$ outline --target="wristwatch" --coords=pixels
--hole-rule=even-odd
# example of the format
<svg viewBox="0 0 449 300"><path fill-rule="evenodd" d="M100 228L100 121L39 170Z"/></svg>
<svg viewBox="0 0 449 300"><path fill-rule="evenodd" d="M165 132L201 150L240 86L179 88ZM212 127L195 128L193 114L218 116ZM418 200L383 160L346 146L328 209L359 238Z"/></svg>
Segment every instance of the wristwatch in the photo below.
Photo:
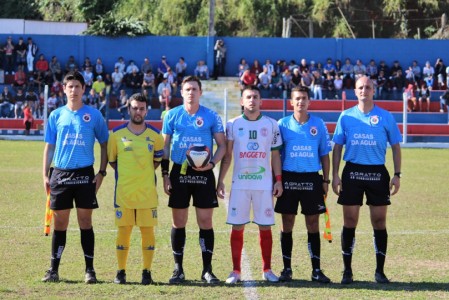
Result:
<svg viewBox="0 0 449 300"><path fill-rule="evenodd" d="M394 173L394 176L397 176L398 178L402 178L402 173L401 172L398 172Z"/></svg>
<svg viewBox="0 0 449 300"><path fill-rule="evenodd" d="M99 170L98 173L102 175L104 178L107 174L106 170Z"/></svg>

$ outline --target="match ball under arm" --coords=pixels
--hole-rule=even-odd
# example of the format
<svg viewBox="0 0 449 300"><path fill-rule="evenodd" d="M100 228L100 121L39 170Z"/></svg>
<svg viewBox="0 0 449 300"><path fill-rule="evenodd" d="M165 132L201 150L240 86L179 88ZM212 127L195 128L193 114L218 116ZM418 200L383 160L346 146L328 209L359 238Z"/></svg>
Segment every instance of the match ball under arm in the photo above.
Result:
<svg viewBox="0 0 449 300"><path fill-rule="evenodd" d="M186 155L187 160L188 164L192 167L199 168L205 167L209 162L211 157L210 149L206 146L204 145L193 145L187 150Z"/></svg>

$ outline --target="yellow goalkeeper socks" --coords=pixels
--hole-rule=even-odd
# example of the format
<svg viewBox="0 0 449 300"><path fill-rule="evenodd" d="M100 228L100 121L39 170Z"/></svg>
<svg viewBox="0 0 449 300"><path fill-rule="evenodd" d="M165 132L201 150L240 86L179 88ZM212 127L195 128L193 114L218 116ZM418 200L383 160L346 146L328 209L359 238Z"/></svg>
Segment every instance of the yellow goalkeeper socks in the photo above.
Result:
<svg viewBox="0 0 449 300"><path fill-rule="evenodd" d="M128 253L129 253L130 239L132 231L133 226L119 226L118 228L118 232L116 242L116 252L118 264L118 269L121 270L125 270L126 268Z"/></svg>
<svg viewBox="0 0 449 300"><path fill-rule="evenodd" d="M143 267L143 270L151 270L151 269L153 258L155 247L155 240L154 227L140 227L142 244Z"/></svg>

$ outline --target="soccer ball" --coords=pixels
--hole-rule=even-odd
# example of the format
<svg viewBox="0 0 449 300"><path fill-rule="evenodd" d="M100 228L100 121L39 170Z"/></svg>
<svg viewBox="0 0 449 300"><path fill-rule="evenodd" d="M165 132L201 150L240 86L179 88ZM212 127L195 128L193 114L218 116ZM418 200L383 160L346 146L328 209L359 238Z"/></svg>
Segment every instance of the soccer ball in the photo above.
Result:
<svg viewBox="0 0 449 300"><path fill-rule="evenodd" d="M208 147L204 145L195 144L189 148L186 153L187 162L191 167L200 168L204 167L209 163L211 154L210 155L210 151Z"/></svg>

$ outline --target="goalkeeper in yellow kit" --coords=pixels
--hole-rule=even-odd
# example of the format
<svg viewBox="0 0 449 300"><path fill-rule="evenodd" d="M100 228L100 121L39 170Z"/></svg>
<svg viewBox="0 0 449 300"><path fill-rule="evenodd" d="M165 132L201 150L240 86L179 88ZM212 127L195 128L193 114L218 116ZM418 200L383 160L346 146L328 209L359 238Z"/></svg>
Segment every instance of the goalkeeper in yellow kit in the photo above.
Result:
<svg viewBox="0 0 449 300"><path fill-rule="evenodd" d="M115 197L114 201L115 211L115 222L118 227L118 233L116 243L116 249L118 264L118 271L113 283L126 284L126 266L129 250L131 233L134 225L140 227L142 242L143 270L141 283L147 285L152 283L151 268L155 246L154 228L157 224L157 209L158 201L155 183L155 169L159 166L163 153L163 139L159 131L144 122L147 112L146 98L140 94L135 94L130 97L128 104L128 112L130 116L130 121L114 128L108 142L108 161L115 171Z"/></svg>

